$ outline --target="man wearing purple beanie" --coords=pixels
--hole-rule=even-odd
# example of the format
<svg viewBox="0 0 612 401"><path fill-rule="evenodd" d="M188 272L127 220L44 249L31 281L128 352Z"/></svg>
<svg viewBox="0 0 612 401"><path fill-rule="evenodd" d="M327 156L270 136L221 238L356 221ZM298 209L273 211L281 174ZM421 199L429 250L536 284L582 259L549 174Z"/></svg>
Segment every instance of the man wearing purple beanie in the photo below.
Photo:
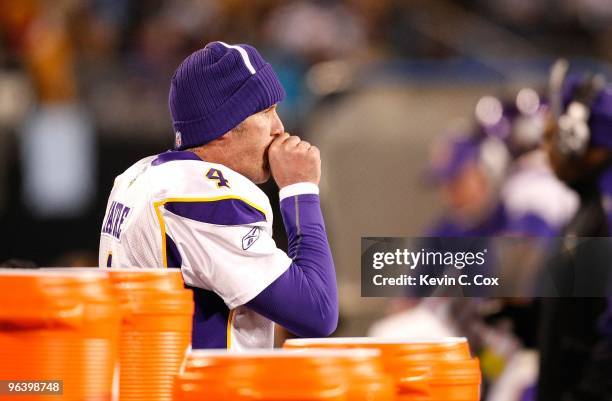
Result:
<svg viewBox="0 0 612 401"><path fill-rule="evenodd" d="M169 100L175 135L174 149L139 161L117 177L111 192L102 226L99 256L99 263L102 268L153 267L181 268L185 284L194 291L193 348L225 348L235 350L273 347L274 321L298 336L327 336L335 330L338 317L338 300L335 271L320 207L318 184L321 172L319 149L285 132L276 111L276 104L284 99L284 90L272 68L252 46L212 42L185 59L172 77ZM289 244L288 254L277 248L272 236L272 212L269 199L255 184L266 182L272 176L279 187L280 206Z"/></svg>

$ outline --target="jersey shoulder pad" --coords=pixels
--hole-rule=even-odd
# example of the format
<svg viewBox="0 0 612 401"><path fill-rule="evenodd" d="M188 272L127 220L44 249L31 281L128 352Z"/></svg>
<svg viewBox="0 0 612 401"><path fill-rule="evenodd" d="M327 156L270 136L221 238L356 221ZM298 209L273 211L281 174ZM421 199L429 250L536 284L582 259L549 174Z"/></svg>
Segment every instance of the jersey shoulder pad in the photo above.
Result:
<svg viewBox="0 0 612 401"><path fill-rule="evenodd" d="M148 156L136 162L115 178L114 185L119 184L124 181L131 181L137 176L143 173L150 165L151 161L155 159L155 156Z"/></svg>
<svg viewBox="0 0 612 401"><path fill-rule="evenodd" d="M204 161L191 152L170 152L183 155L175 155L169 160L158 160L169 152L161 155L150 164L155 167L152 171L151 183L156 187L154 197L157 204L163 203L166 209L183 216L214 224L244 224L271 219L271 209L269 200L263 191L247 178L223 165Z"/></svg>

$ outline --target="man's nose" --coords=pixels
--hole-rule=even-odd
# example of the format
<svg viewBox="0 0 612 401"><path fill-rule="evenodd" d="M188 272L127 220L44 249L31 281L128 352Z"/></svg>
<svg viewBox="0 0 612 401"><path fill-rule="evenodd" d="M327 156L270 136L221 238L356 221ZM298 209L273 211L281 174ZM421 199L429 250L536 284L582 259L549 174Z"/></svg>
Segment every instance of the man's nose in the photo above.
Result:
<svg viewBox="0 0 612 401"><path fill-rule="evenodd" d="M272 127L271 132L272 136L276 136L282 134L284 131L284 127L282 122L275 109L274 113Z"/></svg>

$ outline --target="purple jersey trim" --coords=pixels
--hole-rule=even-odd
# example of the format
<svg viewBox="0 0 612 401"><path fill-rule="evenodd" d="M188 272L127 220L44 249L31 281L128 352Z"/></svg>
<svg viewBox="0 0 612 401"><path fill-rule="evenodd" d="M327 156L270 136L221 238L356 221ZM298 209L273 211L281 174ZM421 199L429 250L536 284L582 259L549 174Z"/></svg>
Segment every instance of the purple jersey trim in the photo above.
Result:
<svg viewBox="0 0 612 401"><path fill-rule="evenodd" d="M328 336L336 329L338 318L338 297L334 264L327 239L318 195L309 194L285 198L280 202L281 210L289 242L288 255L294 260L289 269L247 304L251 309L283 326L296 335L304 337L317 337Z"/></svg>
<svg viewBox="0 0 612 401"><path fill-rule="evenodd" d="M194 153L189 151L167 151L160 154L150 163L154 166L157 166L165 163L170 161L181 160L191 160L202 161L202 159Z"/></svg>
<svg viewBox="0 0 612 401"><path fill-rule="evenodd" d="M522 393L520 396L520 401L536 401L537 399L537 388L535 384L530 384L527 388L523 389Z"/></svg>
<svg viewBox="0 0 612 401"><path fill-rule="evenodd" d="M166 262L166 266L169 267L180 268L182 264L182 258L175 243L170 236L166 235L166 245L167 253L166 258L167 258Z"/></svg>
<svg viewBox="0 0 612 401"><path fill-rule="evenodd" d="M186 286L193 290L194 308L192 336L192 348L196 349L227 348L227 329L230 312L223 300L214 292L194 287Z"/></svg>
<svg viewBox="0 0 612 401"><path fill-rule="evenodd" d="M227 327L229 315L229 310L221 298L213 292L198 288L185 285L185 287L193 290L194 310L192 330L192 346L194 349L205 348L227 348ZM182 258L175 243L170 236L166 235L167 255L167 266L170 268L180 268L182 263Z"/></svg>
<svg viewBox="0 0 612 401"><path fill-rule="evenodd" d="M266 221L264 213L243 201L238 199L223 199L221 200L212 201L176 202L167 202L164 207L167 210L179 216L193 220L205 223L221 225L243 225Z"/></svg>

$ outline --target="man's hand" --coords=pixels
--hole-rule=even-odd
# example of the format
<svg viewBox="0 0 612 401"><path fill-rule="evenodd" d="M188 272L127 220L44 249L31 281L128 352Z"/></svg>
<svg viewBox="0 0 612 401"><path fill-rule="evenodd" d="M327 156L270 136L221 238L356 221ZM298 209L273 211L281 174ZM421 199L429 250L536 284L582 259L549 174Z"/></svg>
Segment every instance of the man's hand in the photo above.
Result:
<svg viewBox="0 0 612 401"><path fill-rule="evenodd" d="M320 180L321 170L321 163L319 149L307 142L302 140L297 136L292 136L287 133L283 133L274 139L269 148L268 153L269 164L272 175L279 188L300 182L311 182L318 185Z"/></svg>

